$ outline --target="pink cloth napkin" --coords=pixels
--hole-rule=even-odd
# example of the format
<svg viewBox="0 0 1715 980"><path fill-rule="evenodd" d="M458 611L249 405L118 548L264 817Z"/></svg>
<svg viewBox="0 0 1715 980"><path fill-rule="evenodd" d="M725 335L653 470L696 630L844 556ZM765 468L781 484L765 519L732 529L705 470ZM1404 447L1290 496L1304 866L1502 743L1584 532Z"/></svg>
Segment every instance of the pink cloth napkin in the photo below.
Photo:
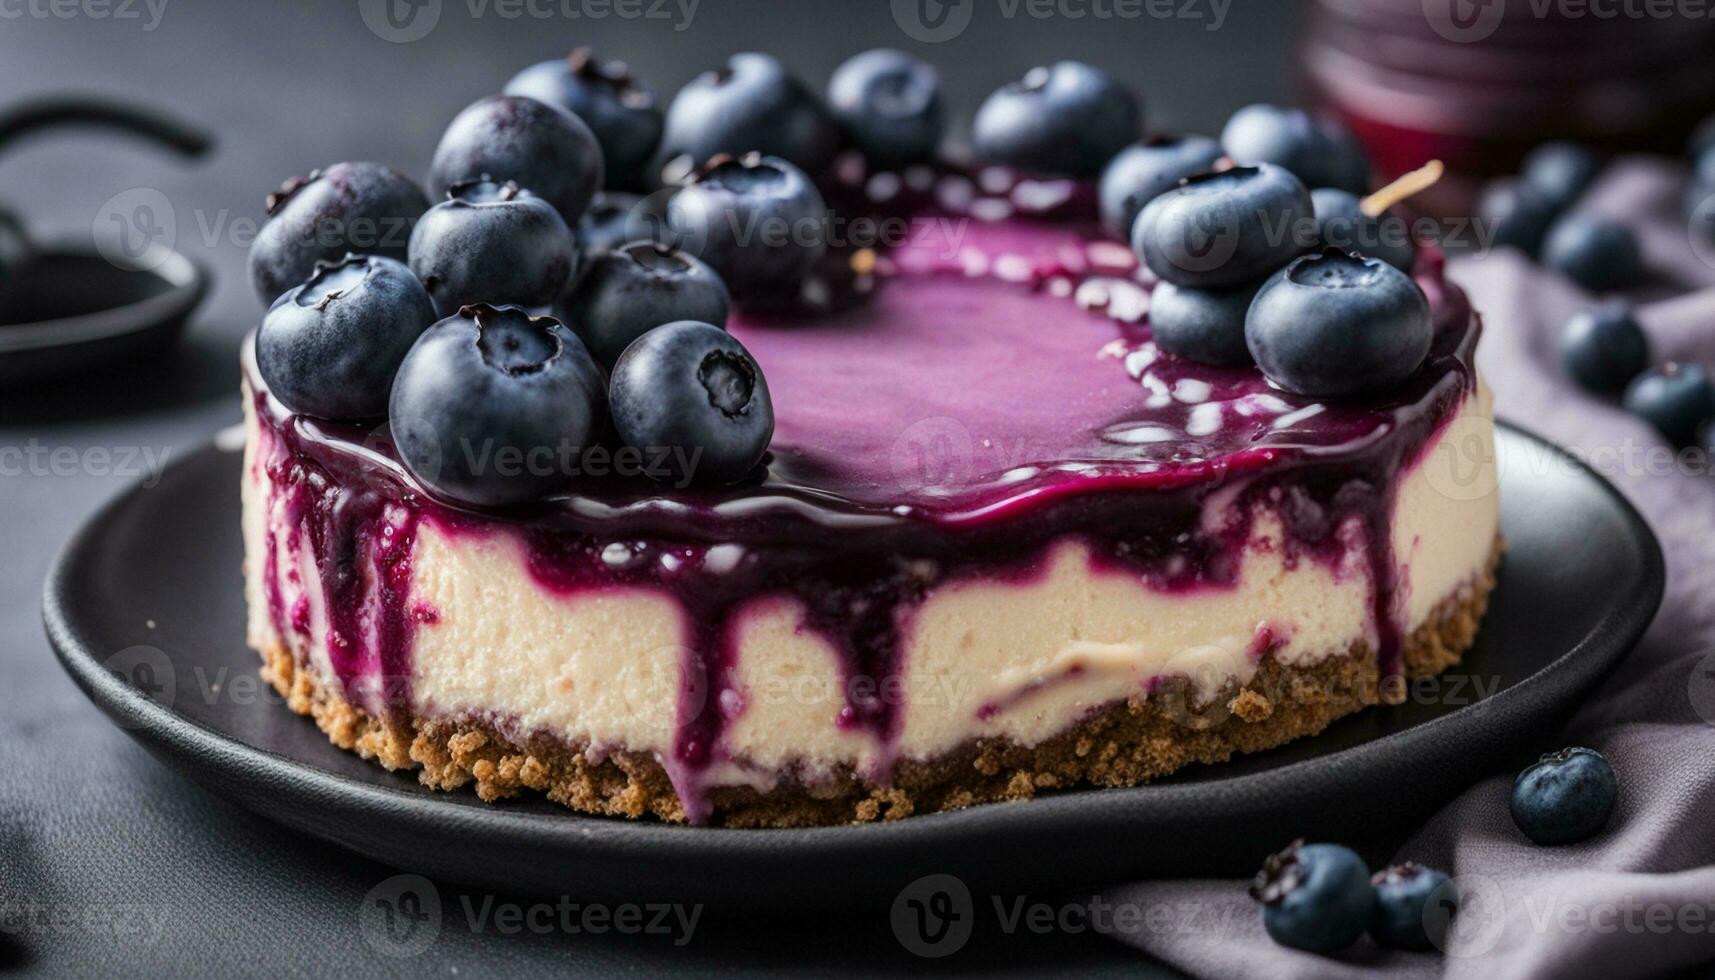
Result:
<svg viewBox="0 0 1715 980"><path fill-rule="evenodd" d="M1654 431L1613 404L1590 397L1569 382L1558 361L1559 328L1572 313L1594 300L1574 284L1508 249L1454 260L1451 276L1468 290L1487 323L1478 362L1495 391L1497 414L1577 451L1620 488L1649 520L1665 550L1668 577L1664 607L1641 643L1566 724L1560 742L1595 747L1610 759L1619 777L1622 797L1607 830L1588 843L1549 849L1532 845L1514 828L1507 808L1514 773L1497 773L1470 788L1398 847L1395 857L1445 869L1470 897L1445 955L1385 951L1365 941L1334 958L1277 947L1266 935L1242 880L1149 881L1113 890L1107 900L1174 909L1116 937L1194 975L1340 978L1381 975L1466 977L1651 976L1715 962L1715 474L1715 467L1698 452L1664 458ZM1627 158L1610 167L1578 207L1636 227L1654 281L1634 296L1657 358L1695 361L1715 371L1715 239L1697 243L1682 210L1684 168L1661 159Z"/></svg>

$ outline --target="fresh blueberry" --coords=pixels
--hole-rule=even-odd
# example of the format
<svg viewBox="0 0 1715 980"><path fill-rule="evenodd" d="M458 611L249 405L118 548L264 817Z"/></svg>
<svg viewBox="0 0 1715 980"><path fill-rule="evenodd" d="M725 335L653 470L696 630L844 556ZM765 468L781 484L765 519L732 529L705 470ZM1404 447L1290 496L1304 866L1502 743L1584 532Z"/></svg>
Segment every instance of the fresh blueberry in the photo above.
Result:
<svg viewBox="0 0 1715 980"><path fill-rule="evenodd" d="M1614 394L1623 391L1630 382L1649 367L1651 348L1628 303L1617 302L1582 310L1566 322L1561 335L1561 355L1567 372L1586 389L1601 394Z"/></svg>
<svg viewBox="0 0 1715 980"><path fill-rule="evenodd" d="M461 112L448 127L435 151L430 174L431 190L442 195L456 183L481 179L515 182L553 205L568 224L575 224L603 183L604 167L601 148L587 124L566 110L532 98L501 94L480 100Z"/></svg>
<svg viewBox="0 0 1715 980"><path fill-rule="evenodd" d="M306 282L279 297L262 322L256 337L256 364L272 395L294 412L330 419L367 419L386 415L392 377L416 340L437 318L428 293L404 264L386 257L350 255L338 263L322 263Z"/></svg>
<svg viewBox="0 0 1715 980"><path fill-rule="evenodd" d="M703 73L680 90L669 107L655 172L672 184L719 155L740 155L754 152L783 159L810 173L819 175L831 161L838 139L838 129L825 106L772 56L754 53L733 54L723 69Z"/></svg>
<svg viewBox="0 0 1715 980"><path fill-rule="evenodd" d="M414 223L430 206L422 190L408 178L378 163L339 163L286 183L267 199L269 218L253 241L248 258L251 283L264 304L271 304L280 294L303 283L315 270L318 262L341 260L347 253L380 255L404 261Z"/></svg>
<svg viewBox="0 0 1715 980"><path fill-rule="evenodd" d="M448 200L430 209L420 220L410 242L410 265L429 292L442 316L448 316L469 303L542 307L557 299L570 277L577 257L572 233L558 212L547 202L509 181L503 184L482 180L456 184L448 191Z"/></svg>
<svg viewBox="0 0 1715 980"><path fill-rule="evenodd" d="M773 435L774 419L767 383L754 358L735 338L713 324L683 321L655 327L628 347L614 368L610 390L614 425L624 444L644 449L672 449L671 478L677 483L729 484L744 478L762 457Z"/></svg>
<svg viewBox="0 0 1715 980"><path fill-rule="evenodd" d="M620 192L604 192L596 197L573 231L580 256L586 261L630 242L643 240L666 241L672 236L665 223L664 207L667 197L659 194L646 197Z"/></svg>
<svg viewBox="0 0 1715 980"><path fill-rule="evenodd" d="M826 207L820 194L804 172L785 160L749 154L742 158L717 158L672 197L668 204L667 221L680 247L711 265L738 298L796 286L826 251Z"/></svg>
<svg viewBox="0 0 1715 980"><path fill-rule="evenodd" d="M1691 445L1702 426L1715 418L1715 389L1705 371L1697 365L1670 362L1662 367L1650 370L1636 377L1627 388L1623 400L1627 410L1651 423L1665 438L1677 446Z"/></svg>
<svg viewBox="0 0 1715 980"><path fill-rule="evenodd" d="M1378 900L1368 929L1374 941L1385 947L1422 950L1445 947L1448 926L1457 910L1459 893L1445 873L1408 862L1375 873L1371 880Z"/></svg>
<svg viewBox="0 0 1715 980"><path fill-rule="evenodd" d="M1510 807L1515 824L1534 843L1547 845L1574 843L1591 838L1606 825L1618 798L1618 783L1611 765L1601 754L1588 748L1571 747L1544 756L1520 774L1513 788Z"/></svg>
<svg viewBox="0 0 1715 980"><path fill-rule="evenodd" d="M1259 103L1241 109L1230 117L1220 139L1227 155L1240 165L1275 164L1290 171L1309 187L1334 187L1356 195L1367 194L1370 174L1369 159L1348 129L1335 121L1318 119L1299 109Z"/></svg>
<svg viewBox="0 0 1715 980"><path fill-rule="evenodd" d="M1375 217L1364 214L1360 198L1348 192L1335 188L1319 188L1311 192L1318 241L1321 245L1380 259L1409 275L1415 264L1416 247L1409 221L1391 212Z"/></svg>
<svg viewBox="0 0 1715 980"><path fill-rule="evenodd" d="M1645 276L1639 243L1631 230L1613 221L1588 215L1572 214L1560 219L1550 229L1544 247L1544 263L1591 291L1602 292L1625 289L1638 284Z"/></svg>
<svg viewBox="0 0 1715 980"><path fill-rule="evenodd" d="M1486 187L1479 200L1477 213L1480 223L1491 231L1494 247L1514 247L1530 258L1539 258L1548 230L1560 213L1557 207L1533 187L1522 181L1494 181Z"/></svg>
<svg viewBox="0 0 1715 980"><path fill-rule="evenodd" d="M1338 951L1357 941L1370 923L1377 898L1366 865L1356 853L1343 846L1328 844L1306 845L1297 840L1281 852L1269 857L1249 888L1251 896L1263 905L1263 923L1270 937L1283 946L1319 953Z"/></svg>
<svg viewBox="0 0 1715 980"><path fill-rule="evenodd" d="M1247 312L1257 291L1256 286L1211 290L1182 287L1163 281L1152 291L1148 315L1155 342L1162 349L1198 362L1221 366L1237 366L1251 363L1245 329Z"/></svg>
<svg viewBox="0 0 1715 980"><path fill-rule="evenodd" d="M483 507L498 507L523 503L559 489L567 483L578 453L589 446L605 424L605 394L602 373L578 338L554 318L532 316L519 307L468 306L426 330L406 356L393 383L390 405L394 443L404 464L430 492L454 502Z"/></svg>
<svg viewBox="0 0 1715 980"><path fill-rule="evenodd" d="M1135 96L1105 71L1079 62L1064 60L1032 68L1020 79L1000 87L981 104L972 124L971 143L978 159L1038 174L1095 178L1115 155L1140 136L1144 115Z"/></svg>
<svg viewBox="0 0 1715 980"><path fill-rule="evenodd" d="M946 123L938 72L933 67L919 59L892 49L873 49L846 60L831 76L828 91L829 107L851 141L876 169L892 169L928 158L939 144Z"/></svg>
<svg viewBox="0 0 1715 980"><path fill-rule="evenodd" d="M1223 153L1217 141L1203 136L1159 136L1125 146L1105 167L1099 185L1100 211L1104 228L1117 239L1128 240L1137 216L1150 201L1176 187L1184 179L1214 170Z"/></svg>
<svg viewBox="0 0 1715 980"><path fill-rule="evenodd" d="M668 322L691 320L725 326L730 302L728 291L716 272L689 254L655 242L639 241L622 246L589 262L561 306L564 321L578 332L599 362L611 367L630 344L652 328Z"/></svg>
<svg viewBox="0 0 1715 980"><path fill-rule="evenodd" d="M1415 372L1427 354L1434 336L1430 310L1425 294L1409 276L1384 263L1331 249L1299 258L1272 276L1261 288L1248 313L1245 332L1250 351L1266 377L1282 389L1309 397L1339 397L1394 387Z"/></svg>
<svg viewBox="0 0 1715 980"><path fill-rule="evenodd" d="M615 61L604 63L595 58L589 48L577 48L568 58L538 63L520 72L505 86L504 94L532 98L564 109L579 117L592 131L602 150L606 188L643 191L647 185L647 169L662 136L663 118L653 91L632 76L626 63Z"/></svg>
<svg viewBox="0 0 1715 980"><path fill-rule="evenodd" d="M1564 141L1552 141L1537 146L1524 158L1521 174L1522 180L1537 191L1557 210L1570 209L1595 180L1603 166L1602 158L1586 146Z"/></svg>
<svg viewBox="0 0 1715 980"><path fill-rule="evenodd" d="M1231 288L1261 280L1304 251L1304 244L1294 232L1312 219L1313 207L1308 190L1288 171L1269 163L1190 177L1176 189L1155 198L1140 212L1132 232L1133 249L1160 279L1193 288Z"/></svg>

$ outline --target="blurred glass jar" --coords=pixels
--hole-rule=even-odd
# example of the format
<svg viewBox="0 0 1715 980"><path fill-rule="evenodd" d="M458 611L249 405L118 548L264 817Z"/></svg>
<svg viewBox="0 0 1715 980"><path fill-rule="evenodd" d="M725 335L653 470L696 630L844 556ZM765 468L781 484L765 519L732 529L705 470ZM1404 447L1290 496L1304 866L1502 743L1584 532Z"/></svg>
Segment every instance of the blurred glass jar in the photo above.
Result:
<svg viewBox="0 0 1715 980"><path fill-rule="evenodd" d="M1689 131L1715 104L1715 4L1666 0L1311 0L1301 48L1302 66L1313 104L1344 119L1368 148L1380 172L1390 177L1438 157L1454 176L1423 202L1432 211L1464 211L1482 177L1513 172L1529 147L1548 138L1571 138L1605 148L1680 152Z"/></svg>

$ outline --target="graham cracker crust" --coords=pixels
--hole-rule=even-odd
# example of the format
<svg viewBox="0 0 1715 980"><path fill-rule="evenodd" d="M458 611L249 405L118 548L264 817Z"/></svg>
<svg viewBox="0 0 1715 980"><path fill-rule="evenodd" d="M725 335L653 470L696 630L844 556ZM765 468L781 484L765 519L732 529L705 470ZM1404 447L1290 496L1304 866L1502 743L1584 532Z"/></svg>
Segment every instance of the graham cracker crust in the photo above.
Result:
<svg viewBox="0 0 1715 980"><path fill-rule="evenodd" d="M1217 763L1319 732L1332 722L1370 705L1403 701L1407 680L1433 676L1456 664L1473 643L1487 606L1502 548L1498 540L1488 566L1478 578L1444 600L1403 643L1405 677L1383 686L1374 653L1365 642L1307 668L1287 667L1266 654L1250 682L1208 704L1193 703L1183 682L1162 684L1150 697L1112 703L1066 731L1032 747L984 737L931 761L901 761L890 787L875 787L848 770L812 787L786 783L766 792L745 786L714 789L712 823L730 827L802 827L896 819L1082 786L1131 787L1195 763ZM277 642L262 651L262 673L295 712L312 717L334 744L395 770L417 768L423 785L449 791L471 784L486 802L533 790L571 809L592 814L685 822L684 811L664 769L651 753L613 753L593 762L582 749L548 735L509 736L485 721L375 716L300 671L290 651Z"/></svg>

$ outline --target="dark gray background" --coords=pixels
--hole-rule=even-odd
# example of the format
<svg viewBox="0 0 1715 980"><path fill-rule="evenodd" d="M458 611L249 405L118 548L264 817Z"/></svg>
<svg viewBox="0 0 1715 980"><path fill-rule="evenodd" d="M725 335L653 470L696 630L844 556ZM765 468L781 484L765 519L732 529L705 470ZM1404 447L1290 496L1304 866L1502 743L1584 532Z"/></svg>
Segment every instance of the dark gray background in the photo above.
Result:
<svg viewBox="0 0 1715 980"><path fill-rule="evenodd" d="M171 461L237 419L235 347L260 314L243 272L248 226L262 218L262 196L283 178L341 159L378 159L420 176L441 128L460 107L498 88L515 69L584 43L629 62L664 95L734 50L772 51L817 87L843 56L879 44L914 50L942 68L955 117L965 119L987 91L1039 61L1071 56L1110 68L1145 93L1152 127L1210 131L1244 102L1286 98L1294 1L1235 0L1215 32L1209 0L1190 0L1202 19L1038 16L1003 0L962 0L972 14L967 30L948 43L919 43L901 31L886 0L702 0L686 30L667 20L561 16L561 0L538 0L548 18L501 16L498 0L444 0L436 28L418 42L391 44L365 28L357 0L166 0L158 21L136 0L138 19L92 18L104 0L54 8L54 0L0 0L0 100L73 89L143 97L214 129L221 143L209 161L187 168L148 149L85 134L31 142L0 157L0 199L26 215L41 236L89 240L110 201L154 189L172 204L176 247L211 266L218 282L181 352L167 359L29 392L0 392L0 449L148 451ZM433 948L417 958L386 959L363 940L357 913L365 894L395 871L292 834L210 797L153 761L94 710L55 665L40 628L40 587L54 552L86 514L137 476L81 465L0 471L0 914L24 906L56 916L0 936L0 966L49 974L214 975L336 972L483 976L495 972L744 972L791 965L850 974L937 967L966 972L1139 971L1138 955L1093 935L1002 935L990 922L958 956L931 963L902 951L881 908L788 920L709 911L686 948L662 939L473 934L454 911ZM91 914L148 930L144 936L114 936L73 917ZM456 910L460 890L441 885L444 906ZM1095 10L1086 0L1068 0L1062 11Z"/></svg>

